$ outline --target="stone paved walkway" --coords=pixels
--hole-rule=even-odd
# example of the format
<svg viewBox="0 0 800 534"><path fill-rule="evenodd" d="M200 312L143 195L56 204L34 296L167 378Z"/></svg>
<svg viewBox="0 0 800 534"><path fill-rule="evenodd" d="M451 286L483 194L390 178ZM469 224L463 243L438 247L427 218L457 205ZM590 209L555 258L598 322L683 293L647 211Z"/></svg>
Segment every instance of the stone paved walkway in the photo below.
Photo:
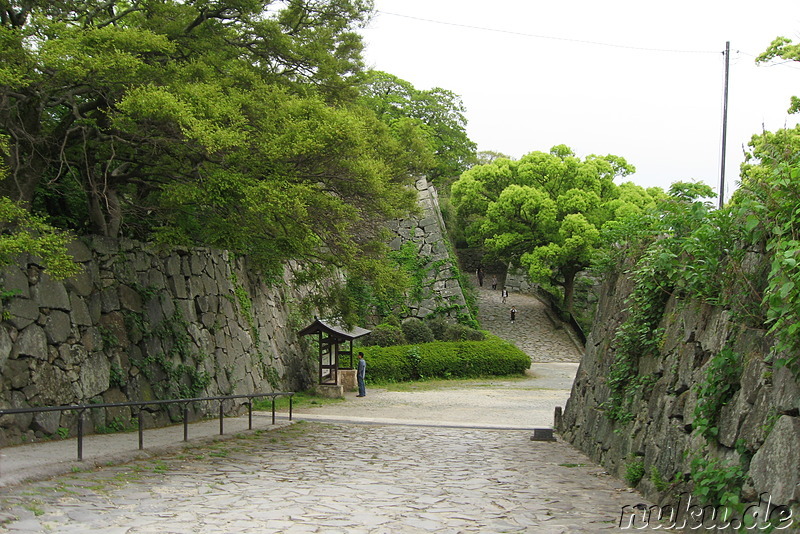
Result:
<svg viewBox="0 0 800 534"><path fill-rule="evenodd" d="M528 426L541 424L533 403L551 394L565 400L577 364L571 363L577 351L569 338L550 332L534 318L541 306L533 297L511 295L519 313L516 325L502 325L505 306L481 290L483 326L514 341L535 358L531 376L521 381L498 381L466 390L408 392L412 397L394 397L369 390L367 398L350 398L330 411L295 415L295 419L308 420L270 430L243 431L238 438L175 449L157 456L73 472L45 480L0 488L0 532L31 533L35 532L136 534L141 533L388 533L584 533L617 530L621 507L642 502L642 498L566 443L532 441ZM547 405L541 416L544 423L552 423L552 406ZM387 409L392 412L368 411L369 402ZM378 417L389 413L398 417L389 421ZM527 340L528 332L536 332L536 341Z"/></svg>
<svg viewBox="0 0 800 534"><path fill-rule="evenodd" d="M596 532L616 529L621 507L638 503L640 498L564 443L530 441L527 431L436 429L401 426L364 426L300 423L287 428L152 459L62 477L26 486L22 492L0 497L20 519L1 529L6 532L113 533L186 533L209 532L232 533L387 533L530 532L543 533Z"/></svg>
<svg viewBox="0 0 800 534"><path fill-rule="evenodd" d="M477 287L479 300L479 321L484 328L504 339L514 342L518 347L532 357L533 362L570 362L579 363L582 353L564 328L554 328L552 321L547 317L545 304L534 296L518 293L510 293L506 303L502 302L501 289L494 290L484 281L484 287ZM517 312L513 325L510 319L510 311L512 306L516 307Z"/></svg>

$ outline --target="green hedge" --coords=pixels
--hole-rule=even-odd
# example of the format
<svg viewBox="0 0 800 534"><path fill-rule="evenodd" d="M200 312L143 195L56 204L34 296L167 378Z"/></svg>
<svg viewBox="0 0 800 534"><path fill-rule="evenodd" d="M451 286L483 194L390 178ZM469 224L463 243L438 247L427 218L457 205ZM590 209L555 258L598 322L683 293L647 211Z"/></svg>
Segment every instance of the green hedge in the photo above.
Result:
<svg viewBox="0 0 800 534"><path fill-rule="evenodd" d="M367 365L367 381L383 381L398 382L418 379L437 378L468 378L486 376L499 376L524 373L531 365L531 358L512 344L490 335L485 341L437 342L414 345L406 345L385 347L371 346L363 348Z"/></svg>

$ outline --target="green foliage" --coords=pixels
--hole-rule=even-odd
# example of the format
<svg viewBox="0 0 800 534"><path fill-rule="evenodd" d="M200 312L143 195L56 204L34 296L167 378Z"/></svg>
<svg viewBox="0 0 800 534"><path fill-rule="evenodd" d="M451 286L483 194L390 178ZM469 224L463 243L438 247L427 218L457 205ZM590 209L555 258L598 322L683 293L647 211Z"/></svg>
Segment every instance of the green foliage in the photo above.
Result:
<svg viewBox="0 0 800 534"><path fill-rule="evenodd" d="M499 376L524 373L530 366L530 357L511 344L497 338L493 337L484 341L448 342L437 342L411 346L405 345L386 347L369 347L364 350L367 363L367 376L370 381L382 381L397 382L423 378L465 378L487 376Z"/></svg>
<svg viewBox="0 0 800 534"><path fill-rule="evenodd" d="M175 311L173 315L162 320L159 324L152 326L143 314L128 313L125 318L126 324L144 338L155 338L159 340L158 345L164 347L165 351L147 355L132 361L148 380L154 380L158 374L165 376L164 383L154 384L154 389L163 399L178 398L192 398L200 396L211 382L211 375L205 370L203 362L209 355L192 353L192 342L188 333L188 324L183 316L179 306L175 306ZM124 381L124 375L115 378L120 383ZM112 378L114 378L114 370L112 365Z"/></svg>
<svg viewBox="0 0 800 534"><path fill-rule="evenodd" d="M405 338L409 344L427 343L435 341L433 333L427 324L421 320L415 319L411 319L403 322L402 327L401 327Z"/></svg>
<svg viewBox="0 0 800 534"><path fill-rule="evenodd" d="M792 44L792 40L784 37L776 37L765 52L758 56L757 63L766 63L778 58L787 61L800 61L800 44ZM800 98L794 95L791 99L791 104L788 110L789 113L796 113L800 111Z"/></svg>
<svg viewBox="0 0 800 534"><path fill-rule="evenodd" d="M627 217L608 225L604 231L604 238L608 244L607 253L600 258L599 265L606 266L636 263L630 272L634 287L628 302L628 316L617 331L615 339L616 354L607 378L611 396L604 404L607 417L624 423L633 419L630 404L646 378L638 376L638 360L642 355L658 356L663 333L659 326L667 299L673 295L695 299L714 305L730 305L738 317L748 316L749 312L737 303L744 296L731 288L747 288L742 271L736 269L744 253L743 248L737 245L743 238L742 227L732 209L714 210L703 198L714 196L712 190L703 184L677 182L671 186L669 194L658 201L657 210ZM712 431L713 423L704 430Z"/></svg>
<svg viewBox="0 0 800 534"><path fill-rule="evenodd" d="M212 3L169 0L154 2L112 0L108 2L24 2L4 7L0 28L0 143L0 159L9 166L0 183L0 194L34 207L54 223L80 231L174 244L212 246L247 255L274 281L281 275L285 260L304 260L303 275L315 282L343 268L369 280L386 255L380 244L382 221L409 212L415 201L410 178L430 154L438 125L459 125L457 96L435 91L415 103L417 113L430 115L430 124L411 128L382 121L362 100L361 40L355 30L366 21L373 5L368 0L324 0L317 2L262 2L227 0ZM445 112L438 124L432 117Z"/></svg>
<svg viewBox="0 0 800 534"><path fill-rule="evenodd" d="M110 376L109 383L111 387L115 387L120 388L125 387L127 383L125 372L118 364L112 362L110 369Z"/></svg>
<svg viewBox="0 0 800 534"><path fill-rule="evenodd" d="M445 332L450 323L441 316L432 315L425 318L424 320L432 334L435 340L441 341L445 340Z"/></svg>
<svg viewBox="0 0 800 534"><path fill-rule="evenodd" d="M452 200L469 244L485 246L490 259L498 259L526 267L532 280L542 284L563 288L564 309L571 313L575 275L589 266L597 249L601 245L600 231L608 222L632 213L639 213L654 202L647 191L632 184L616 186L613 179L625 176L635 170L622 158L611 155L601 157L592 155L580 160L566 145L552 147L549 153L533 152L516 161L497 159L488 164L476 166L465 172L452 187Z"/></svg>
<svg viewBox="0 0 800 534"><path fill-rule="evenodd" d="M401 345L406 343L405 336L401 327L388 324L380 324L373 328L371 334L364 339L363 344L370 346L372 345L386 347L396 345Z"/></svg>
<svg viewBox="0 0 800 534"><path fill-rule="evenodd" d="M641 386L643 377L638 376L638 362L640 357L657 355L664 331L659 327L666 301L670 294L670 286L664 286L662 256L652 251L641 259L632 273L635 283L634 289L628 300L628 316L616 331L615 339L616 352L606 380L610 392L609 397L602 405L609 420L627 423L633 418L630 406L635 394Z"/></svg>
<svg viewBox="0 0 800 534"><path fill-rule="evenodd" d="M448 184L476 161L476 145L467 137L465 111L461 98L450 91L440 88L417 90L408 82L385 72L369 71L366 75L362 91L365 104L384 122L390 125L410 146L421 145L422 150L415 150L419 155L417 171L425 174L439 186Z"/></svg>
<svg viewBox="0 0 800 534"><path fill-rule="evenodd" d="M373 268L370 273L359 271L350 271L344 290L342 310L346 321L357 323L364 317L376 315L380 317L386 322L410 315L409 307L433 296L434 291L432 286L436 278L435 274L449 261L445 259L433 261L419 253L418 246L412 242L406 242L400 249L387 253L388 261L381 266ZM468 300L468 310L461 305L441 306L434 310L432 315L449 315L455 312L459 317L459 321L477 326L477 322L472 315ZM461 284L462 289L468 285L457 266L451 266L451 273ZM455 257L451 250L451 258Z"/></svg>
<svg viewBox="0 0 800 534"><path fill-rule="evenodd" d="M636 487L644 476L645 472L644 462L639 459L636 459L626 463L626 470L624 478L631 487Z"/></svg>
<svg viewBox="0 0 800 534"><path fill-rule="evenodd" d="M661 474L656 466L651 466L649 477L650 481L658 492L663 492L667 490L670 486L669 482L664 480Z"/></svg>
<svg viewBox="0 0 800 534"><path fill-rule="evenodd" d="M480 341L484 340L486 336L484 332L464 324L456 323L458 324L448 324L441 339L444 341Z"/></svg>
<svg viewBox="0 0 800 534"><path fill-rule="evenodd" d="M726 347L712 358L708 365L705 380L697 385L697 404L694 411L694 428L709 441L717 442L719 430L717 423L721 410L733 397L740 387L740 381L743 368L742 356Z"/></svg>
<svg viewBox="0 0 800 534"><path fill-rule="evenodd" d="M0 239L0 266L15 264L20 255L27 253L39 258L44 263L47 273L55 279L62 279L67 278L80 272L80 266L74 262L72 257L67 251L67 245L73 238L68 234L58 230L46 223L43 218L31 214L19 204L6 197L0 197L0 228L4 229Z"/></svg>
<svg viewBox="0 0 800 534"><path fill-rule="evenodd" d="M95 428L95 432L99 434L106 434L129 431L138 428L138 419L134 418L131 418L126 421L125 419L119 416L115 416L104 425L100 425Z"/></svg>
<svg viewBox="0 0 800 534"><path fill-rule="evenodd" d="M744 221L750 243L755 246L763 246L772 259L764 290L762 304L766 312L766 321L768 332L777 338L778 364L788 366L796 375L800 375L800 212L796 199L800 197L800 162L794 154L787 157L787 150L796 145L800 146L800 128L773 134L766 133L750 142L754 152L743 167L746 177L736 197L739 218Z"/></svg>
<svg viewBox="0 0 800 534"><path fill-rule="evenodd" d="M691 461L691 470L690 475L694 485L693 494L699 497L702 504L710 504L714 506L726 506L738 511L742 508L740 501L741 489L745 479L745 474L741 465L735 464L727 464L718 459L706 457L697 453Z"/></svg>

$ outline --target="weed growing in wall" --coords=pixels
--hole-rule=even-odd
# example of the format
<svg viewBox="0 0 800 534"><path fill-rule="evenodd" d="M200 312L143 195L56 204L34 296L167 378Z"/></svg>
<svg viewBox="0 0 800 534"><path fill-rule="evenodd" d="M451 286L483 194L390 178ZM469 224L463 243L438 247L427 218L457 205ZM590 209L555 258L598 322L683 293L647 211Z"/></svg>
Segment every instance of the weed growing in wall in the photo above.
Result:
<svg viewBox="0 0 800 534"><path fill-rule="evenodd" d="M708 367L705 380L697 385L697 404L694 411L694 428L709 441L717 442L719 433L718 422L721 410L733 397L734 393L739 390L743 367L742 356L727 347L712 357Z"/></svg>
<svg viewBox="0 0 800 534"><path fill-rule="evenodd" d="M771 258L770 270L764 292L763 303L766 309L766 321L769 333L776 335L778 356L776 363L789 367L796 376L800 376L800 211L797 206L797 200L800 196L800 164L797 160L781 161L779 156L763 157L770 170L768 174L751 173L750 179L744 181L739 197L738 215L744 222L749 242L754 246L763 245Z"/></svg>

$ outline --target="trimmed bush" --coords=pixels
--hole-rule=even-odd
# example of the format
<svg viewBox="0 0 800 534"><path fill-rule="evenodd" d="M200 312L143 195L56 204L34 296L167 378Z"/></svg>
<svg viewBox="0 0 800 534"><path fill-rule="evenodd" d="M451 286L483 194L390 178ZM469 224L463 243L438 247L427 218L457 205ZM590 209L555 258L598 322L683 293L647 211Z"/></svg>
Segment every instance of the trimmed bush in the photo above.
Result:
<svg viewBox="0 0 800 534"><path fill-rule="evenodd" d="M443 317L437 316L438 317L428 316L431 318L426 318L425 321L431 331L433 335L435 340L441 341L445 341L445 334L446 330L450 323L447 322Z"/></svg>
<svg viewBox="0 0 800 534"><path fill-rule="evenodd" d="M406 340L402 330L400 327L383 323L373 328L371 334L362 339L365 345L375 345L383 347L406 344Z"/></svg>
<svg viewBox="0 0 800 534"><path fill-rule="evenodd" d="M482 341L438 342L416 345L407 345L384 347L366 347L364 351L367 362L367 377L369 381L381 381L398 382L424 378L468 378L522 374L530 367L531 358L515 346L494 336Z"/></svg>
<svg viewBox="0 0 800 534"><path fill-rule="evenodd" d="M411 319L405 321L402 325L402 330L408 344L429 343L434 341L434 336L429 326L419 319Z"/></svg>
<svg viewBox="0 0 800 534"><path fill-rule="evenodd" d="M449 324L444 332L443 340L452 342L459 341L481 341L485 339L485 335L482 331L474 329L462 324Z"/></svg>

